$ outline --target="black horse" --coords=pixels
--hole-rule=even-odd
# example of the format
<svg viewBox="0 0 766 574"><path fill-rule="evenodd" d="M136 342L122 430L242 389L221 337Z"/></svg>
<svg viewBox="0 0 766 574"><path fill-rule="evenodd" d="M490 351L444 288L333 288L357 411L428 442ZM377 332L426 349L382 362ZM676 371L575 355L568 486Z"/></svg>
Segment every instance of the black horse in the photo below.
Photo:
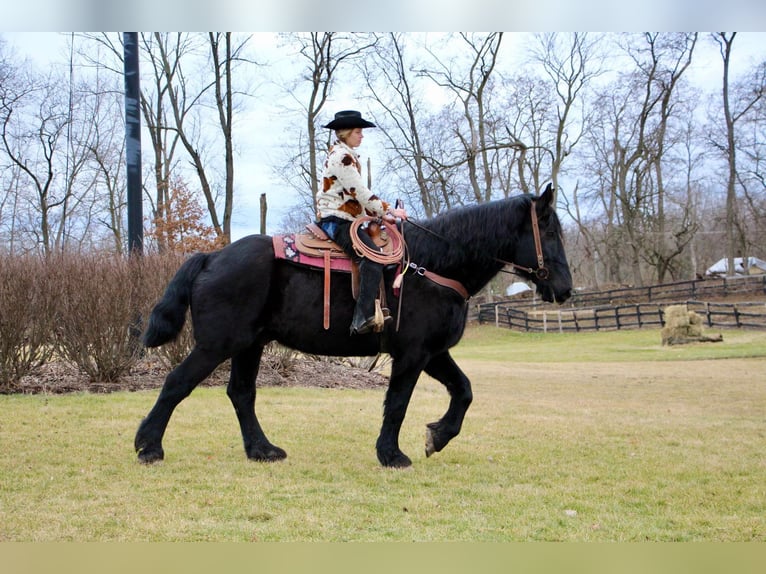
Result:
<svg viewBox="0 0 766 574"><path fill-rule="evenodd" d="M421 223L404 223L409 265L399 290L392 287L397 266L389 266L385 273L386 299L393 318L381 334L349 335L354 303L348 274L332 274L330 329L323 329L323 272L275 258L271 236L254 235L243 238L214 253L193 255L181 266L151 314L143 343L151 348L175 339L183 326L187 309L190 305L196 345L186 359L167 376L155 405L140 425L134 441L139 460L148 463L163 459L162 438L175 407L224 360L232 359L227 393L237 414L247 456L254 460L273 461L286 458L286 452L268 441L255 415L256 379L264 346L272 340L309 354L344 356L373 356L383 350L392 357L391 374L385 400L382 426L376 446L378 459L383 466L406 467L412 462L399 448L399 433L415 384L423 371L446 386L450 396L449 408L440 420L427 425L426 456L442 450L459 432L472 398L471 383L448 352L460 340L467 320L467 298L475 294L508 263L512 263L518 274L534 282L542 299L561 303L570 296L572 284L550 186L539 198L528 195L457 209Z"/></svg>

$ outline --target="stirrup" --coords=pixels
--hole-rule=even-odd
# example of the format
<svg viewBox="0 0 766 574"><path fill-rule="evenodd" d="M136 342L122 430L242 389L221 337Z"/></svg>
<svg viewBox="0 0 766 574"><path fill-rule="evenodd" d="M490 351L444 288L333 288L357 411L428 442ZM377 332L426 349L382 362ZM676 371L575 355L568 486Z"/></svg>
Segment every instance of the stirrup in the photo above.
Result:
<svg viewBox="0 0 766 574"><path fill-rule="evenodd" d="M370 332L379 333L383 331L386 323L390 323L393 319L388 308L382 308L379 299L375 299L375 310L374 315L365 319L365 320L360 326L356 327L352 324L350 331L350 335L357 335L366 334Z"/></svg>
<svg viewBox="0 0 766 574"><path fill-rule="evenodd" d="M375 299L375 307L374 324L373 328L374 332L379 333L383 331L386 324L392 322L393 318L390 314L390 310L387 308L382 308L381 306L380 299Z"/></svg>
<svg viewBox="0 0 766 574"><path fill-rule="evenodd" d="M376 328L375 319L374 317L371 317L366 320L358 327L351 326L350 331L350 335L362 335L374 332Z"/></svg>

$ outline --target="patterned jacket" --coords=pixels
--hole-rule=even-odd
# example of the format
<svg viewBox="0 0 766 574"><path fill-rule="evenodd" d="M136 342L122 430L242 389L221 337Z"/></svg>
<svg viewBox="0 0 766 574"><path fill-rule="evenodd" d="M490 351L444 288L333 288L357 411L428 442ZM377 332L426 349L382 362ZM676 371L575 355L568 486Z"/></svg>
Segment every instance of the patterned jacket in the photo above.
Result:
<svg viewBox="0 0 766 574"><path fill-rule="evenodd" d="M360 215L377 216L382 217L389 209L389 204L376 196L366 187L361 174L361 166L357 154L349 146L337 140L331 147L325 160L322 189L317 194L316 203L318 219L333 216L352 221Z"/></svg>

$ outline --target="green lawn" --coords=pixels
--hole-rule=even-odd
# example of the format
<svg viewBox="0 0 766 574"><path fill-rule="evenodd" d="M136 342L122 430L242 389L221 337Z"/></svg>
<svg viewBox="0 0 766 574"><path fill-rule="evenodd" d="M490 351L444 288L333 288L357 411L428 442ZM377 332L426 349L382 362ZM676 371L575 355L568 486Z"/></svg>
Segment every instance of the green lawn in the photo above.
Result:
<svg viewBox="0 0 766 574"><path fill-rule="evenodd" d="M466 357L494 361L506 359L529 361L577 362L676 361L703 359L721 359L754 357L766 358L766 331L705 329L705 335L723 334L723 342L662 346L659 329L573 333L525 333L487 326L469 328L460 344L453 353L455 357Z"/></svg>
<svg viewBox="0 0 766 574"><path fill-rule="evenodd" d="M166 461L152 466L138 465L132 448L133 434L158 392L0 397L0 541L533 541L765 541L766 529L766 333L724 332L724 342L683 348L662 348L657 331L559 335L525 335L489 327L471 328L454 355L474 383L475 399L460 435L443 452L426 459L423 453L424 425L440 417L448 404L444 387L424 376L417 388L402 432L401 448L413 457L413 468L402 471L382 469L376 461L374 446L380 422L383 391L268 387L259 390L258 414L270 439L288 451L288 460L272 464L249 463L244 456L235 415L222 388L198 388L177 410L165 436Z"/></svg>

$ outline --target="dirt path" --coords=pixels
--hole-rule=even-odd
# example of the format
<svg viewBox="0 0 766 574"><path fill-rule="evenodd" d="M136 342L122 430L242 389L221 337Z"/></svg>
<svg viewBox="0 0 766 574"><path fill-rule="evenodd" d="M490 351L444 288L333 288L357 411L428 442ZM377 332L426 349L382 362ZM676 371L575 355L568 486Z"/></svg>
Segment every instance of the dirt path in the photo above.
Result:
<svg viewBox="0 0 766 574"><path fill-rule="evenodd" d="M626 383L630 382L643 383L654 381L696 381L700 383L716 383L725 384L735 382L750 381L754 384L766 382L766 358L678 361L607 362L603 363L594 362L538 363L523 363L502 364L462 358L459 363L471 379L479 377L484 373L500 374L507 373L512 379L529 380L543 379L564 383L578 383L609 380Z"/></svg>
<svg viewBox="0 0 766 574"><path fill-rule="evenodd" d="M154 359L147 359L141 361L128 375L115 382L92 382L74 366L61 362L50 363L39 369L35 374L24 377L19 385L14 388L13 392L25 394L47 393L54 394L81 392L106 393L120 391L137 391L161 387L169 370L161 361ZM373 388L387 385L387 377L378 372L369 372L365 369L327 360L297 359L287 367L274 365L265 357L256 383L260 386L310 386L328 388ZM227 384L229 373L228 368L223 366L201 384L205 386L215 386Z"/></svg>
<svg viewBox="0 0 766 574"><path fill-rule="evenodd" d="M754 384L766 382L766 358L713 360L673 361L550 363L498 363L461 358L459 364L473 382L479 382L483 376L495 375L517 381L544 379L556 383L580 383L613 381L622 384L638 383L695 381L700 384L727 384L750 381ZM144 360L126 376L114 383L92 382L75 367L62 363L50 363L33 375L25 377L13 392L28 394L44 393L55 394L74 392L105 393L119 391L135 391L160 388L169 369L158 360ZM266 360L258 377L258 386L310 386L328 388L374 388L387 386L387 378L385 374L327 360L301 359L295 361L287 368L277 368ZM206 386L226 385L229 369L221 368L202 384Z"/></svg>

